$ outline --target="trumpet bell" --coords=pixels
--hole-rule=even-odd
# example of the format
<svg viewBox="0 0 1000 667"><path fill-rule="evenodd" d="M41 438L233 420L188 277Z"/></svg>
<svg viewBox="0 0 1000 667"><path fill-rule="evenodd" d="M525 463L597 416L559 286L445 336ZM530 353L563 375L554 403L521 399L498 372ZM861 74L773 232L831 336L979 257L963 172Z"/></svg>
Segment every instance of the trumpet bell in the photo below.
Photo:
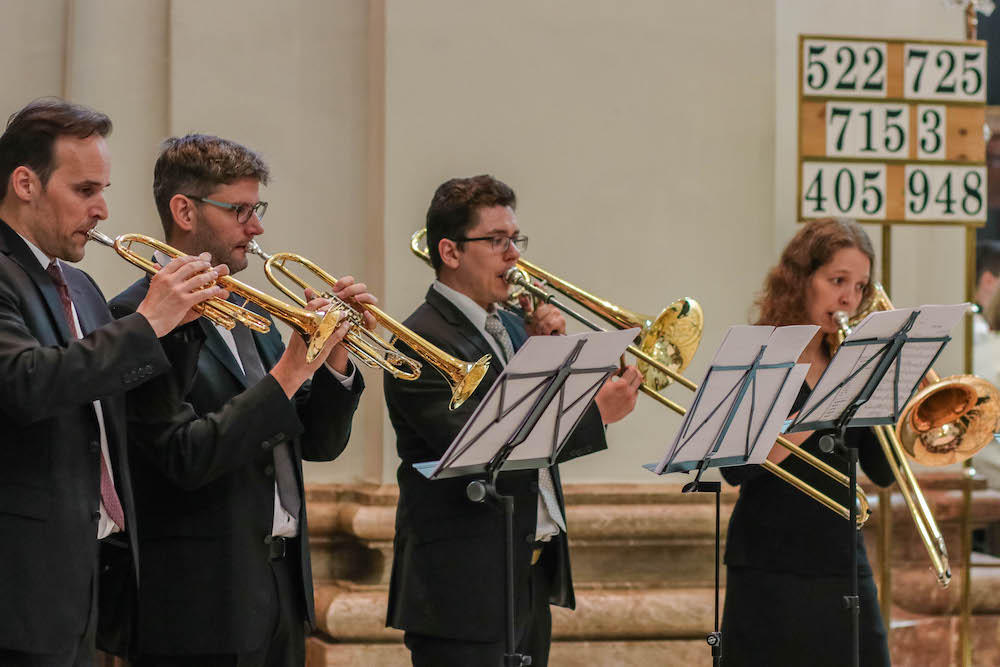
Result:
<svg viewBox="0 0 1000 667"><path fill-rule="evenodd" d="M918 391L906 406L896 428L896 433L903 447L911 457L919 463L931 466L941 466L963 461L973 456L993 441L1000 424L1000 392L989 382L973 375L957 375L945 378Z"/></svg>
<svg viewBox="0 0 1000 667"><path fill-rule="evenodd" d="M315 325L315 329L308 339L308 343L306 357L307 362L312 363L323 349L327 340L335 332L338 327L342 318L341 311L331 309L325 312Z"/></svg>
<svg viewBox="0 0 1000 667"><path fill-rule="evenodd" d="M449 410L455 410L459 407L474 393L490 367L491 355L486 355L477 361L465 364L461 372L452 378L453 392L449 406Z"/></svg>
<svg viewBox="0 0 1000 667"><path fill-rule="evenodd" d="M677 373L683 372L693 359L699 345L703 329L704 317L702 308L696 300L685 297L674 302L664 309L657 318L646 326L640 335L639 348L648 355ZM637 362L637 367L647 384L658 392L673 382L672 378L640 358Z"/></svg>

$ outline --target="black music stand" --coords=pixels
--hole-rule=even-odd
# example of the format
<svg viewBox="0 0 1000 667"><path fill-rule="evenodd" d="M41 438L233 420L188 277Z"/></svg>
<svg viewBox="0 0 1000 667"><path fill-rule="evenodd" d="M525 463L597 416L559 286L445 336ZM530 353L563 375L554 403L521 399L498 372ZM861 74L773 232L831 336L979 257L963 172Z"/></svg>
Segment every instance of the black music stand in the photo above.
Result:
<svg viewBox="0 0 1000 667"><path fill-rule="evenodd" d="M845 445L846 428L895 424L904 406L918 389L920 383L951 337L944 333L955 324L968 305L958 306L925 306L919 309L906 309L872 313L842 344L788 432L807 431L828 431L820 438L820 448L826 452L846 452L849 466L850 518L850 592L842 598L851 620L851 657L853 666L858 667L860 660L860 604L857 573L857 544L858 536L856 495L858 450ZM910 335L923 314L928 321L920 329L931 335ZM880 399L873 408L859 414L876 395ZM865 329L876 331L875 335L866 335ZM884 332L897 326L892 334Z"/></svg>
<svg viewBox="0 0 1000 667"><path fill-rule="evenodd" d="M521 667L531 664L531 657L516 652L515 626L513 528L514 498L497 492L496 479L502 470L536 469L553 465L566 442L606 379L618 368L616 361L636 335L637 329L553 337L532 337L511 360L440 461L413 465L419 472L432 479L472 475L485 476L469 483L466 496L473 502L488 502L503 511L505 523L506 570L505 574L506 624L504 667ZM535 451L523 453L515 450L524 446Z"/></svg>
<svg viewBox="0 0 1000 667"><path fill-rule="evenodd" d="M816 326L797 326L777 328L766 326L736 326L730 328L669 451L661 463L643 466L658 474L697 471L695 479L683 487L683 492L706 492L715 494L716 517L715 528L715 629L705 638L711 649L714 667L723 665L722 635L719 627L721 483L700 480L707 468L760 463L765 459L790 410L808 370L808 364L797 364L796 360L818 330Z"/></svg>

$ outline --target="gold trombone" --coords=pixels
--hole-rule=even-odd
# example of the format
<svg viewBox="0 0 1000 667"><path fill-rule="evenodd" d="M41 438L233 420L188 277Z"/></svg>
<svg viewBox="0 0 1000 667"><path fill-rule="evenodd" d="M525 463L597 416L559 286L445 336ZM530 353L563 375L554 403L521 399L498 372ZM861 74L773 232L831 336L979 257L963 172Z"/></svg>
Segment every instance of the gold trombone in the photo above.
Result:
<svg viewBox="0 0 1000 667"><path fill-rule="evenodd" d="M311 311L287 304L253 288L227 275L219 278L216 282L228 291L254 303L284 322L305 338L308 347L306 358L308 362L314 361L329 337L338 327L342 313L332 309L325 312ZM88 234L89 238L113 249L127 261L151 274L159 272L154 263L131 249L133 244L141 244L159 251L173 259L185 254L158 240L142 234L125 234L113 239L93 228ZM214 298L195 306L195 310L215 323L230 330L238 322L262 333L269 331L270 322L263 316L219 298Z"/></svg>
<svg viewBox="0 0 1000 667"><path fill-rule="evenodd" d="M327 291L316 292L335 303L356 326L344 337L344 345L362 363L370 367L379 367L401 380L413 380L420 376L421 363L401 353L393 347L395 340L400 340L435 367L448 381L452 389L451 410L455 410L473 394L489 368L492 355L486 355L475 362L466 362L448 354L372 305L363 303L359 309ZM286 252L270 254L263 251L254 240L247 245L247 250L265 260L265 273L272 284L301 305L305 305L305 300L279 280L273 272L277 270L303 290L311 288L309 284L286 267L287 262L298 264L312 273L332 288L338 283L333 276L308 259L298 254ZM379 324L393 334L393 341L387 342L366 328L361 308L371 313Z"/></svg>
<svg viewBox="0 0 1000 667"><path fill-rule="evenodd" d="M638 367L643 378L640 391L683 417L687 409L660 394L658 390L674 381L695 392L699 387L680 373L691 361L701 337L703 314L699 304L693 299L685 298L674 302L654 320L638 315L595 296L521 258L505 276L507 281L524 289L540 300L554 305L592 329L601 329L554 299L553 295L532 282L531 277L546 283L617 328L640 328L639 347L632 345L626 349L640 360ZM850 509L770 461L765 461L762 467L843 517L850 520ZM780 436L776 441L796 456L841 484L846 488L850 488L849 477ZM869 501L860 488L855 492L858 505L857 528L861 528L870 516ZM427 230L423 228L411 236L411 252L430 264L429 252L420 246Z"/></svg>
<svg viewBox="0 0 1000 667"><path fill-rule="evenodd" d="M942 379L932 370L926 374L922 387L905 406L895 428L888 426L873 427L901 493L914 521L919 535L928 553L939 585L943 588L949 586L951 575L946 544L907 460L907 456L924 465L939 466L961 461L972 456L992 442L1000 420L1000 394L991 383L972 375L959 375ZM875 282L873 299L868 307L849 320L843 315L837 317L840 333L830 343L833 348L839 345L855 325L871 312L892 310L893 306L881 285Z"/></svg>

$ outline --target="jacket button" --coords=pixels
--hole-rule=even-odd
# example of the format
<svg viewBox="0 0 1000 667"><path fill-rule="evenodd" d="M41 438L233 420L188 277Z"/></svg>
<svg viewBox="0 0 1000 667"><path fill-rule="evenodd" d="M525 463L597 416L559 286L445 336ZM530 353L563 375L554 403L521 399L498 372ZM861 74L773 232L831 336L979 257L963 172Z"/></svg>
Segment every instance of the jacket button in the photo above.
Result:
<svg viewBox="0 0 1000 667"><path fill-rule="evenodd" d="M526 535L525 533L525 541L530 544L532 544L536 541L535 536L535 535L531 533L527 533Z"/></svg>
<svg viewBox="0 0 1000 667"><path fill-rule="evenodd" d="M286 439L286 435L284 433L280 432L273 437L273 440L276 444L281 442L285 440Z"/></svg>
<svg viewBox="0 0 1000 667"><path fill-rule="evenodd" d="M89 449L91 453L95 453L100 449L100 445L99 441L95 440L92 440L89 444Z"/></svg>
<svg viewBox="0 0 1000 667"><path fill-rule="evenodd" d="M91 515L91 519L94 521L99 521L101 515L99 509L98 511L94 511Z"/></svg>
<svg viewBox="0 0 1000 667"><path fill-rule="evenodd" d="M272 536L269 535L264 538L264 543L269 545L270 544L271 544L273 540Z"/></svg>
<svg viewBox="0 0 1000 667"><path fill-rule="evenodd" d="M261 448L266 450L267 449L271 447L271 442L267 440L265 440L261 442Z"/></svg>
<svg viewBox="0 0 1000 667"><path fill-rule="evenodd" d="M144 367L144 370L147 376L152 374L153 370L152 366L148 364Z"/></svg>
<svg viewBox="0 0 1000 667"><path fill-rule="evenodd" d="M265 467L263 472L266 476L271 477L273 476L275 471L274 466L269 464Z"/></svg>

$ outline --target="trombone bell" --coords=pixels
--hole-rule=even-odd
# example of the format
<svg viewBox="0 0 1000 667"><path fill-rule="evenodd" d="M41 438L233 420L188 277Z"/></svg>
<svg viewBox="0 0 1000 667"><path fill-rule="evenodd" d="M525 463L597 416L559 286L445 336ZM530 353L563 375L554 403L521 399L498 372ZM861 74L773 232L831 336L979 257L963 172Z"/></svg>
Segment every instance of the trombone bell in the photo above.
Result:
<svg viewBox="0 0 1000 667"><path fill-rule="evenodd" d="M677 373L683 372L691 362L699 345L704 321L703 311L699 303L693 299L685 297L674 302L660 313L656 319L644 329L640 336L639 348L644 352ZM657 392L672 383L673 379L650 364L640 358L637 362L637 368L646 382Z"/></svg>
<svg viewBox="0 0 1000 667"><path fill-rule="evenodd" d="M923 465L940 466L960 462L973 456L994 441L994 434L1000 426L1000 392L989 382L971 374L945 378L920 390L906 406L896 426L896 434L907 453L915 460Z"/></svg>

